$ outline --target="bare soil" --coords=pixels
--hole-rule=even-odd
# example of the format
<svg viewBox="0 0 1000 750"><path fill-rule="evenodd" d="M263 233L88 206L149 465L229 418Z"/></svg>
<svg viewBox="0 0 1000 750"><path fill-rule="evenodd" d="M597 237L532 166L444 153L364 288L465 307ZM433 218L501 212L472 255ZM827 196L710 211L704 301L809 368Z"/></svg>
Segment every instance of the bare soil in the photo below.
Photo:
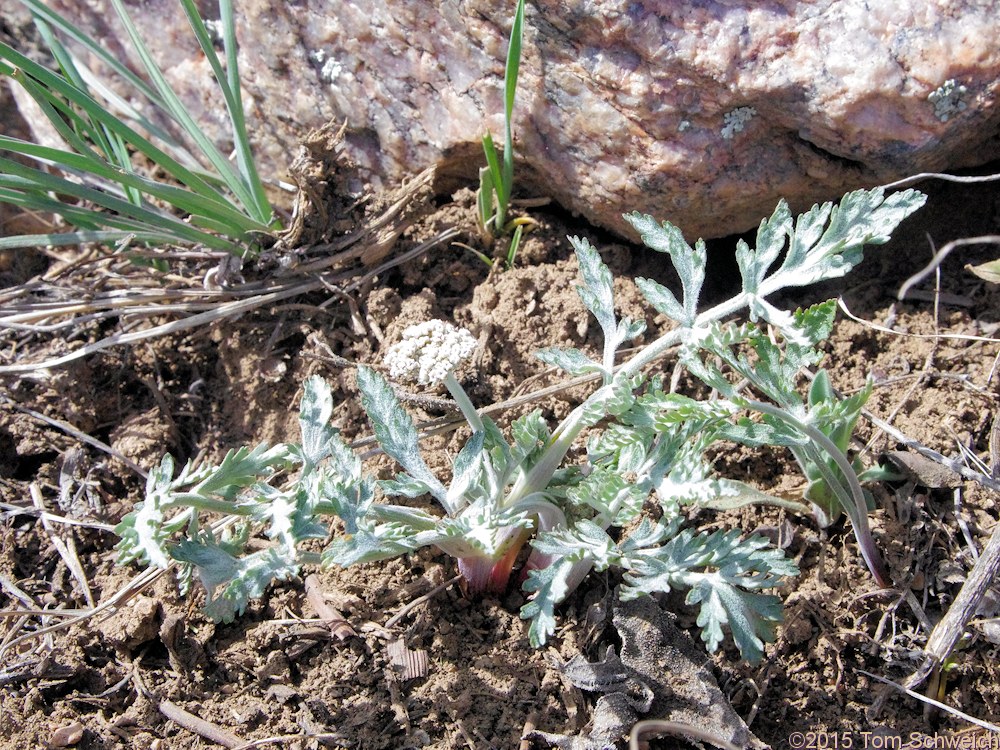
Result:
<svg viewBox="0 0 1000 750"><path fill-rule="evenodd" d="M155 578L117 610L74 621L38 610L85 611L129 586L142 571L115 565L115 534L91 524L115 524L143 495L144 481L121 459L80 438L87 435L147 470L168 450L181 461L197 456L215 460L236 445L297 439L296 410L302 381L314 373L329 379L338 401L335 422L350 440L368 434L348 362L376 363L406 325L433 316L452 320L480 335L480 349L461 377L478 406L494 404L562 380L531 355L543 346L599 347L598 330L575 293L577 266L565 235L587 235L616 272L620 309L647 322L651 338L667 325L645 305L630 279L639 275L674 283L663 257L604 234L551 207L529 211L538 222L510 270L492 271L460 245L444 245L379 275L345 301L330 291L315 292L194 330L104 351L62 367L0 378L0 588L0 748L200 748L274 739L256 746L362 748L518 748L527 723L547 732L577 734L586 726L597 696L569 685L552 663L582 653L594 661L619 640L609 616L614 576L592 576L561 610L559 630L546 652L530 648L518 610L525 598L516 588L497 598L467 598L458 584L442 589L386 627L397 611L456 575L449 558L427 552L383 564L315 571L329 603L341 611L358 635L341 640L307 620L316 616L300 579L275 585L232 625L214 625L200 613L202 591L182 599L170 574ZM860 560L850 528L843 522L821 533L810 519L766 509L696 516L691 523L769 533L799 562L803 574L783 588L787 620L761 664L743 663L731 643L708 662L722 693L759 739L774 748L883 747L967 730L971 724L887 688L869 675L902 682L917 668L929 627L946 612L998 520L996 496L952 475L939 487L928 480L875 486L874 531L896 587L880 591ZM944 262L936 301L934 276L921 285L925 297L897 304L898 285L946 241L1000 229L1000 187L926 183L931 201L887 246L869 249L864 266L838 284L801 290L792 306L841 295L850 312L891 332L841 316L824 365L846 394L875 379L869 409L915 440L952 456L965 449L991 466L990 434L997 414L1000 290L967 273L964 263L989 259L994 248L968 249ZM974 625L935 698L981 720L1000 720L997 645ZM791 497L802 488L794 463L779 451L734 450L716 456L721 470ZM119 331L119 318L81 323L60 334L4 330L0 362L8 365ZM448 224L463 228L459 241L476 245L470 192L458 192L404 231L387 253L403 253ZM555 421L589 392L582 386L493 414L503 425L534 407ZM712 243L712 295L727 294L735 285L731 238ZM388 646L397 639L428 655L427 675L406 680L393 665ZM899 444L866 422L859 427L859 454L867 466ZM431 440L432 464L445 472L464 435L452 431ZM167 717L175 705L226 733L215 742ZM3 287L21 285L57 261L44 257L4 271ZM697 638L693 613L669 596L659 603ZM418 422L447 413L416 401L410 407ZM679 739L660 739L649 747L684 746ZM57 517L46 525L35 511L42 506ZM75 556L80 576L66 565Z"/></svg>

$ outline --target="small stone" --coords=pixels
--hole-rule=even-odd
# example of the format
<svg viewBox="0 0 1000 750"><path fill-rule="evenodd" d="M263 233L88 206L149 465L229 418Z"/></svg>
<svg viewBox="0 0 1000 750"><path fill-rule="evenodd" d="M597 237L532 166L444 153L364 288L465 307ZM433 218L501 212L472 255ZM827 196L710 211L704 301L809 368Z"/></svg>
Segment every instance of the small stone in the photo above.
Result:
<svg viewBox="0 0 1000 750"><path fill-rule="evenodd" d="M266 696L271 699L280 704L285 704L299 697L298 691L288 685L278 684L267 687Z"/></svg>
<svg viewBox="0 0 1000 750"><path fill-rule="evenodd" d="M74 746L79 743L83 738L85 731L84 725L80 721L76 721L67 725L60 727L53 732L49 741L49 746L61 748Z"/></svg>

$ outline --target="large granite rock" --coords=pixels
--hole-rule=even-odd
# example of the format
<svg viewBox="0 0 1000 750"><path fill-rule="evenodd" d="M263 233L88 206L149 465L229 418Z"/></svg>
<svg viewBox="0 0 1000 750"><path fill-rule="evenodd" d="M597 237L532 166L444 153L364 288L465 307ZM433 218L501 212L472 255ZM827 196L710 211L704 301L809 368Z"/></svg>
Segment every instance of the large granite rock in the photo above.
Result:
<svg viewBox="0 0 1000 750"><path fill-rule="evenodd" d="M871 3L860 0L830 0L749 2L656 0L529 0L515 124L521 193L548 196L599 225L626 232L620 213L635 209L674 221L690 236L718 236L754 226L784 196L798 209L860 186L884 183L913 173L977 165L1000 156L1000 13L992 0L905 0ZM441 174L473 179L483 159L479 141L486 127L501 136L503 67L513 3L490 0L285 0L246 0L237 4L247 107L263 169L277 177L290 164L298 141L310 130L331 121L346 122L346 149L375 186L390 186L432 164L441 164ZM129 5L174 83L210 125L220 122L220 106L175 0L149 0ZM125 55L107 0L49 0Z"/></svg>

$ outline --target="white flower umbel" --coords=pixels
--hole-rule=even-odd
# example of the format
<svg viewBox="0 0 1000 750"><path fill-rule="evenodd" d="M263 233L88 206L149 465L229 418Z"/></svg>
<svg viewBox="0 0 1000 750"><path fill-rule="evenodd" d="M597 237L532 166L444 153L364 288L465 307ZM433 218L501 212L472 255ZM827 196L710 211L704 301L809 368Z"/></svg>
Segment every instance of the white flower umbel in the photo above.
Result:
<svg viewBox="0 0 1000 750"><path fill-rule="evenodd" d="M477 341L469 331L440 320L431 320L405 328L401 341L389 348L384 361L392 378L411 380L423 385L443 382L455 400L474 431L482 431L483 424L472 403L454 375L454 370L475 351Z"/></svg>

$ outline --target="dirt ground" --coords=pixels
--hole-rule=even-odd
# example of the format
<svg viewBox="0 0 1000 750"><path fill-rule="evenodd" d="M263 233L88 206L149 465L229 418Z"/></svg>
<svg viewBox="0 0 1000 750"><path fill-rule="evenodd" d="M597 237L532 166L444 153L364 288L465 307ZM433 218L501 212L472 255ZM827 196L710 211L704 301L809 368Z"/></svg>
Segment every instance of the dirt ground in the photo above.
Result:
<svg viewBox="0 0 1000 750"><path fill-rule="evenodd" d="M274 585L231 625L214 625L199 612L203 591L182 599L171 574L152 578L116 609L72 619L131 586L143 571L115 565L113 525L143 496L144 482L127 460L147 470L168 450L181 461L197 456L215 460L237 445L297 439L297 403L305 377L318 373L330 381L338 404L334 420L349 440L368 435L349 362L376 363L406 325L433 316L456 321L481 337L474 364L462 372L463 382L478 406L493 405L561 380L531 354L543 346L599 347L599 332L574 291L577 269L566 234L589 236L616 274L621 311L648 323L647 341L666 325L644 302L630 279L643 275L671 283L663 258L594 229L551 206L528 210L539 226L527 238L512 269L493 273L462 244L477 245L469 190L435 200L382 254L397 257L451 225L458 237L372 277L346 296L322 288L192 329L104 351L48 370L0 376L0 610L0 748L175 748L276 746L294 748L518 748L527 724L552 733L576 734L585 727L598 696L571 686L553 664L580 654L596 661L619 637L607 614L616 578L595 574L560 610L558 633L545 650L531 649L518 610L525 597L514 589L497 598L468 598L453 584L393 617L456 574L450 558L426 552L387 563L314 571L327 600L358 633L341 641L317 623L301 579ZM967 731L971 724L883 686L871 674L901 683L917 668L930 626L947 611L1000 516L995 497L976 483L950 477L874 487L873 528L896 587L880 591L862 565L853 536L844 521L821 533L812 520L769 509L699 514L692 523L772 534L803 571L782 590L786 621L761 664L743 663L731 643L707 664L722 693L761 741L776 748L898 747L904 742ZM874 378L870 410L909 437L951 456L966 451L990 464L990 436L998 410L1000 290L965 271L965 263L988 260L996 247L962 248L943 264L936 303L934 275L920 285L920 298L896 303L898 285L949 239L999 232L1000 182L965 186L926 181L929 204L842 282L799 291L793 306L840 295L859 323L841 314L824 366L846 394ZM996 586L934 697L976 718L996 722L1000 717L996 632L987 628L1000 603ZM164 321L136 314L95 318L54 332L8 328L0 333L0 365L23 363ZM802 486L794 464L780 451L734 450L716 456L719 469L771 492L793 496ZM17 288L61 264L85 287L88 269L62 250L57 257L22 253L1 269L3 289ZM501 426L539 406L550 420L563 416L589 392L584 385L495 413ZM711 242L711 296L730 293L736 284L732 238ZM390 645L400 641L428 657L427 675L407 680L395 666ZM901 445L865 421L858 435L865 465ZM453 432L430 440L431 466L446 467L459 442ZM669 596L659 603L695 634L693 613ZM122 265L113 272L148 284L155 271ZM170 712L178 707L210 724L200 733ZM94 262L93 289L108 287L111 270ZM419 422L445 413L414 402L411 412ZM190 279L206 270L192 260L171 270ZM337 207L347 228L356 217L346 199ZM649 747L687 746L678 739L660 739ZM248 279L269 273L263 266L243 269ZM670 372L670 357L655 366Z"/></svg>

